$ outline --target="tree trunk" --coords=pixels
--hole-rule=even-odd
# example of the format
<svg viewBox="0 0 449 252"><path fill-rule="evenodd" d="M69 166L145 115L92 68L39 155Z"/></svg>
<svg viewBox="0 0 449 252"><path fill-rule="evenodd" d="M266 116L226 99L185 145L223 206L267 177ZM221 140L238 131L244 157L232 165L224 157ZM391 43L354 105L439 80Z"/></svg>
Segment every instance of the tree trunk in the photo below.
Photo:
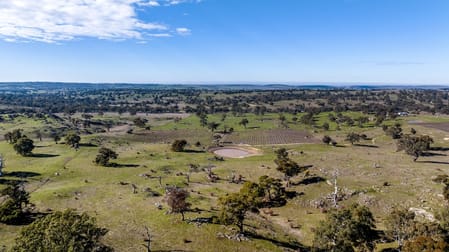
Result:
<svg viewBox="0 0 449 252"><path fill-rule="evenodd" d="M238 227L241 235L242 234L244 233L243 224L243 220L241 223L239 223Z"/></svg>

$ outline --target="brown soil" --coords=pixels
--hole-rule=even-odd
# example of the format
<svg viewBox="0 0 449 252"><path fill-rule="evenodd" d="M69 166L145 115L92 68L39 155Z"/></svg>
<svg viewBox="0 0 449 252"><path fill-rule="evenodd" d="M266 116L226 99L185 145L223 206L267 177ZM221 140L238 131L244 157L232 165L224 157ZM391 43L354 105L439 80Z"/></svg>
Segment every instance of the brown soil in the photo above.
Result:
<svg viewBox="0 0 449 252"><path fill-rule="evenodd" d="M414 124L419 125L425 127L437 129L442 131L449 132L449 122L445 122L443 123L416 123Z"/></svg>
<svg viewBox="0 0 449 252"><path fill-rule="evenodd" d="M260 150L246 146L228 146L224 147L219 147L208 150L219 156L230 158L243 158L251 156L259 155L261 154Z"/></svg>

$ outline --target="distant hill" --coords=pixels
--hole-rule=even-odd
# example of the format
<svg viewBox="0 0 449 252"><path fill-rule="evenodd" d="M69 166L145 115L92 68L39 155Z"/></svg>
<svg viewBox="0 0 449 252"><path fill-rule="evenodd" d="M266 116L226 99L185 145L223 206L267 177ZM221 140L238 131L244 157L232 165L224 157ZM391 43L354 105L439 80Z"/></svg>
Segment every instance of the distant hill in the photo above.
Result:
<svg viewBox="0 0 449 252"><path fill-rule="evenodd" d="M8 91L12 92L23 91L50 91L71 90L82 89L86 90L97 89L153 89L157 90L178 89L196 89L219 90L278 90L301 89L377 89L375 90L384 89L440 89L449 90L449 85L400 85L348 84L143 84L121 83L100 83L46 82L0 82L0 91Z"/></svg>

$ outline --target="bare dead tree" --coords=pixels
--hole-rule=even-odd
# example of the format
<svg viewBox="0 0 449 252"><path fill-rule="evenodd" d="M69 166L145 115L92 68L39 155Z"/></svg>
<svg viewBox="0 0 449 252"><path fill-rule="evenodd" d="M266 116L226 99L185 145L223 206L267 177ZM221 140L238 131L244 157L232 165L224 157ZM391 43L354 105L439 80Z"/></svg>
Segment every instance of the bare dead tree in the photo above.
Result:
<svg viewBox="0 0 449 252"><path fill-rule="evenodd" d="M151 235L150 230L147 226L143 227L145 228L144 240L145 243L143 245L147 250L147 252L151 252L151 240L152 236Z"/></svg>
<svg viewBox="0 0 449 252"><path fill-rule="evenodd" d="M3 155L0 155L0 178L3 174L3 172L2 171L5 165L4 163L4 159Z"/></svg>
<svg viewBox="0 0 449 252"><path fill-rule="evenodd" d="M131 184L132 188L132 190L133 194L137 194L138 190L138 188L135 184Z"/></svg>
<svg viewBox="0 0 449 252"><path fill-rule="evenodd" d="M337 169L335 169L333 173L333 178L334 192L332 194L332 199L334 207L335 208L339 207L338 206L338 186L337 182L339 174L339 170Z"/></svg>

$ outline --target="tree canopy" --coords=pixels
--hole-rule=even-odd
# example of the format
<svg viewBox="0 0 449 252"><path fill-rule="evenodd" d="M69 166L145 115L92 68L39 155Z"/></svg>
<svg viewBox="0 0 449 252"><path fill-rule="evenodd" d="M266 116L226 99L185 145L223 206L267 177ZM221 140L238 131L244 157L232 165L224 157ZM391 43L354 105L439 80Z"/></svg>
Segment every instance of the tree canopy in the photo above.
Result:
<svg viewBox="0 0 449 252"><path fill-rule="evenodd" d="M185 217L184 214L189 208L191 204L186 201L189 196L189 192L181 188L175 187L170 187L166 189L166 191L165 200L170 208L172 213L179 213L183 216L182 217L183 222Z"/></svg>
<svg viewBox="0 0 449 252"><path fill-rule="evenodd" d="M95 163L98 165L106 166L110 165L109 160L112 159L116 159L118 156L118 154L112 150L108 148L103 147L99 149L99 153L97 155L95 159Z"/></svg>
<svg viewBox="0 0 449 252"><path fill-rule="evenodd" d="M289 186L289 182L291 177L295 176L302 172L306 170L306 168L302 167L301 167L294 161L289 158L287 150L285 148L281 148L275 151L277 158L273 161L275 162L277 166L277 170L283 173L286 181L287 181L287 186Z"/></svg>
<svg viewBox="0 0 449 252"><path fill-rule="evenodd" d="M184 151L185 146L187 145L187 141L183 139L181 140L176 140L172 143L171 148L172 151L176 152L180 152Z"/></svg>
<svg viewBox="0 0 449 252"><path fill-rule="evenodd" d="M377 233L375 230L375 222L372 213L367 207L356 204L352 204L349 208L334 210L327 214L326 219L320 223L314 232L315 233L314 246L317 248L327 251L340 251L342 252L355 251L356 248L363 251L372 251L375 245L374 242L377 238Z"/></svg>
<svg viewBox="0 0 449 252"><path fill-rule="evenodd" d="M34 148L35 148L33 140L30 139L25 136L23 136L15 143L13 147L15 151L19 154L23 156L29 156L31 155Z"/></svg>
<svg viewBox="0 0 449 252"><path fill-rule="evenodd" d="M0 193L0 222L9 223L14 223L20 220L23 215L23 210L25 206L29 203L29 193L25 191L22 185L10 185L4 189Z"/></svg>
<svg viewBox="0 0 449 252"><path fill-rule="evenodd" d="M100 239L109 231L107 229L98 227L95 219L85 213L79 214L72 210L66 210L62 212L55 212L35 221L31 224L23 228L16 240L16 244L13 250L19 252L24 252L33 251L37 252L56 251L71 251L75 252L92 251L106 252L113 251L113 249L103 244Z"/></svg>
<svg viewBox="0 0 449 252"><path fill-rule="evenodd" d="M421 136L411 135L405 134L407 135L404 135L398 140L397 145L397 150L399 151L403 150L409 155L413 156L415 162L421 156L428 150L430 149L430 145L433 143L433 139L430 137L425 135Z"/></svg>
<svg viewBox="0 0 449 252"><path fill-rule="evenodd" d="M81 138L79 135L74 132L71 132L67 134L65 138L66 144L70 145L71 147L75 148L79 145Z"/></svg>

